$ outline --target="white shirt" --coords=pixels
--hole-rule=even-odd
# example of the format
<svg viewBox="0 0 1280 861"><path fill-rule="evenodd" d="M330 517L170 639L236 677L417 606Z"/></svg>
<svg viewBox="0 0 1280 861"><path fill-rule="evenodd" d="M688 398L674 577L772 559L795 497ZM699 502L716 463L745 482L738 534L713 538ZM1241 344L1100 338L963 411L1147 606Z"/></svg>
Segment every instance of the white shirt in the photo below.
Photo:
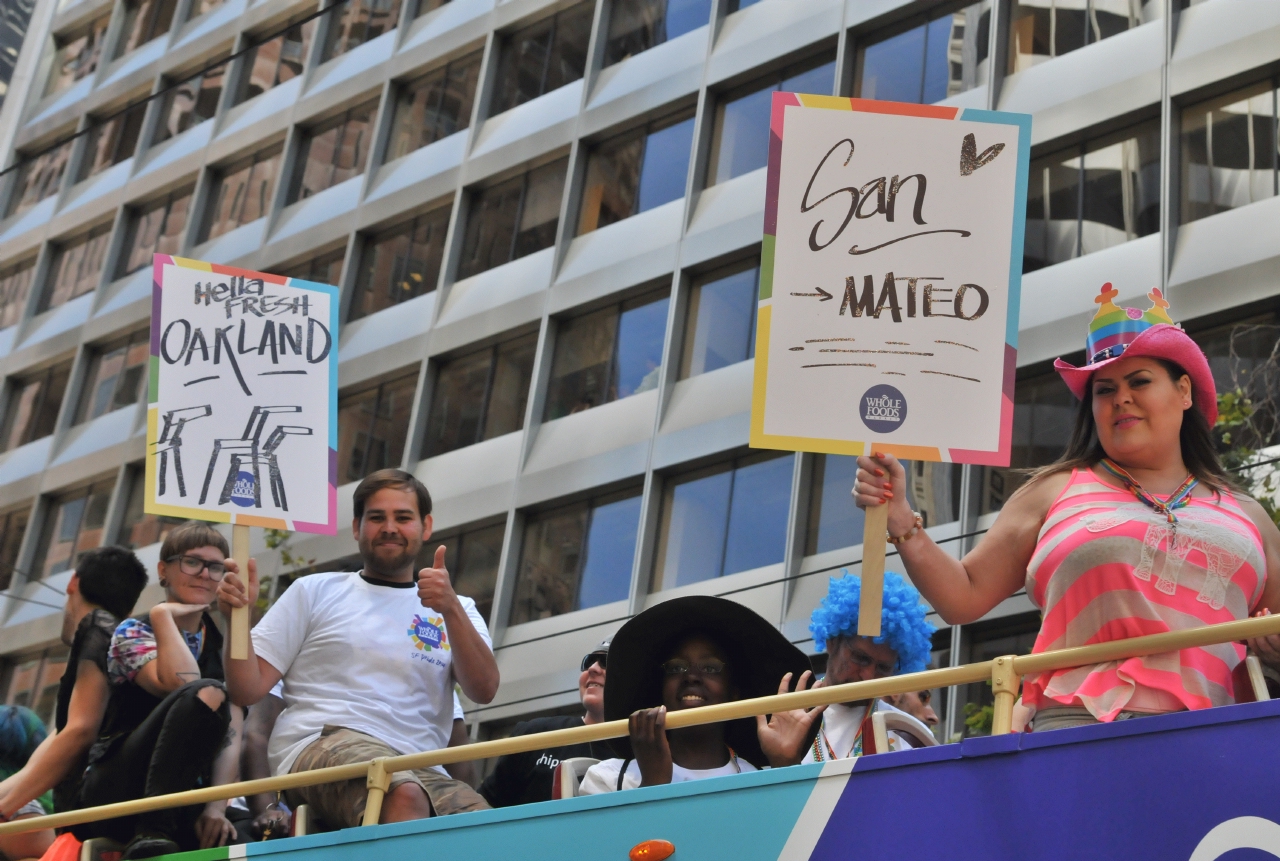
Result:
<svg viewBox="0 0 1280 861"><path fill-rule="evenodd" d="M444 749L448 744L456 711L449 633L440 614L421 605L416 589L370 584L355 571L309 575L294 582L252 631L254 651L282 674L285 708L277 721L268 746L268 759L275 774L287 774L301 751L319 737L324 725L340 726L376 737L401 754ZM467 616L486 644L492 649L490 634L472 599L459 596Z"/></svg>
<svg viewBox="0 0 1280 861"><path fill-rule="evenodd" d="M585 774L579 791L582 795L599 794L615 791L623 760L619 758L615 758L602 761L591 767ZM723 766L712 769L699 770L687 769L673 763L671 784L745 772L752 772L758 770L750 763L736 756ZM635 760L631 760L623 780L623 789L639 788L642 779L639 767Z"/></svg>
<svg viewBox="0 0 1280 861"><path fill-rule="evenodd" d="M842 759L850 756L855 745L859 729L866 715L866 705L830 704L822 714L822 726L815 743L822 747L823 761L831 760L831 755L826 746L828 743L836 758ZM896 732L891 731L887 733L891 751L910 749L911 745ZM877 705L877 710L896 712L915 721L911 715L881 700ZM813 745L810 745L801 763L815 763ZM920 727L927 732L927 728L921 722Z"/></svg>

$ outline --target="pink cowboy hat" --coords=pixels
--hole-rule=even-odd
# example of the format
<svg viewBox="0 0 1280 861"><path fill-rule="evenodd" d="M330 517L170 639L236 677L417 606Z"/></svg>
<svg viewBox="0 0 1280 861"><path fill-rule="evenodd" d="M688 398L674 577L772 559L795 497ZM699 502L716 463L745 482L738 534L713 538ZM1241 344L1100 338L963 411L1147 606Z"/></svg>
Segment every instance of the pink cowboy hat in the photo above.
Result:
<svg viewBox="0 0 1280 861"><path fill-rule="evenodd" d="M1111 301L1119 294L1108 281L1095 301L1100 306L1092 321L1086 343L1087 365L1078 368L1060 359L1055 360L1055 368L1077 399L1083 400L1094 372L1122 357L1144 357L1164 359L1180 366L1191 378L1194 402L1212 428L1218 417L1216 386L1206 357L1199 347L1167 314L1168 304L1157 287L1147 294L1154 304L1147 312L1117 306Z"/></svg>

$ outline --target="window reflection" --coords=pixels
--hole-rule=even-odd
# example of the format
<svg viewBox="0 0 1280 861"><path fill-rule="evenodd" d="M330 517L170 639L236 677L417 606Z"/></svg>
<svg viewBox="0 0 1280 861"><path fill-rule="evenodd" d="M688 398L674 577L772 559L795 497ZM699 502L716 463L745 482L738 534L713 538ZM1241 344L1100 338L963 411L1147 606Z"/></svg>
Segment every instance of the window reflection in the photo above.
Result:
<svg viewBox="0 0 1280 861"><path fill-rule="evenodd" d="M659 542L651 590L655 592L781 562L784 554L794 455L755 454L668 480L664 493Z"/></svg>
<svg viewBox="0 0 1280 861"><path fill-rule="evenodd" d="M122 113L109 119L92 122L87 130L85 148L76 178L77 183L97 174L133 156L141 132L146 106L145 101L128 108Z"/></svg>
<svg viewBox="0 0 1280 861"><path fill-rule="evenodd" d="M1280 174L1277 170L1277 100L1279 95L1275 80L1268 80L1183 109L1181 115L1181 221L1185 223L1280 194Z"/></svg>
<svg viewBox="0 0 1280 861"><path fill-rule="evenodd" d="M983 513L998 510L1019 486L1025 482L1026 476L1021 470L1033 469L1053 462L1065 451L1074 426L1077 402L1055 372L1018 381L1016 385L1011 459L1009 468L984 467L982 471L982 496L979 509Z"/></svg>
<svg viewBox="0 0 1280 861"><path fill-rule="evenodd" d="M729 93L718 103L712 141L707 185L714 185L763 167L767 164L769 139L768 129L773 93L777 91L828 94L833 93L835 76L835 61L825 55L819 59L788 68Z"/></svg>
<svg viewBox="0 0 1280 861"><path fill-rule="evenodd" d="M711 10L711 0L614 0L610 7L608 31L603 65L608 66L708 24Z"/></svg>
<svg viewBox="0 0 1280 861"><path fill-rule="evenodd" d="M118 58L169 32L178 0L138 0L124 3L124 11L119 40L113 58Z"/></svg>
<svg viewBox="0 0 1280 861"><path fill-rule="evenodd" d="M551 420L656 388L659 378L669 298L665 289L603 308L595 312L561 322L558 328L544 420Z"/></svg>
<svg viewBox="0 0 1280 861"><path fill-rule="evenodd" d="M361 45L395 29L398 23L400 0L345 0L330 7L328 28L320 62L324 62L346 53Z"/></svg>
<svg viewBox="0 0 1280 861"><path fill-rule="evenodd" d="M365 242L356 279L356 292L353 297L350 318L354 320L435 290L437 285L450 213L450 209L446 207L430 211L410 221L369 237Z"/></svg>
<svg viewBox="0 0 1280 861"><path fill-rule="evenodd" d="M149 330L141 330L128 338L93 351L84 383L75 423L81 423L137 402L141 399L146 380L146 370L149 357Z"/></svg>
<svg viewBox="0 0 1280 861"><path fill-rule="evenodd" d="M348 111L312 129L303 132L300 148L288 197L290 203L304 199L363 173L368 159L368 152L372 137L372 122L377 109L375 101Z"/></svg>
<svg viewBox="0 0 1280 861"><path fill-rule="evenodd" d="M338 458L340 482L358 481L374 471L400 465L403 459L407 431L418 375L415 371L390 381L355 393L345 395L339 400L338 419Z"/></svg>
<svg viewBox="0 0 1280 861"><path fill-rule="evenodd" d="M10 190L5 217L16 215L28 210L41 201L58 193L70 156L74 141L68 141L41 153L20 159Z"/></svg>
<svg viewBox="0 0 1280 861"><path fill-rule="evenodd" d="M641 491L637 488L611 495L530 515L526 521L520 566L515 587L510 623L517 624L626 599L629 593L640 511Z"/></svg>
<svg viewBox="0 0 1280 861"><path fill-rule="evenodd" d="M161 542L173 527L186 521L182 518L172 517L146 513L144 509L145 497L145 471L141 463L130 470L129 488L126 506L116 543L129 549L143 547Z"/></svg>
<svg viewBox="0 0 1280 861"><path fill-rule="evenodd" d="M93 230L81 238L67 242L56 247L47 274L38 312L42 312L58 306L95 290L103 272L111 227L109 222Z"/></svg>
<svg viewBox="0 0 1280 861"><path fill-rule="evenodd" d="M530 334L446 362L441 365L433 391L422 456L427 458L522 429L531 379L538 335Z"/></svg>
<svg viewBox="0 0 1280 861"><path fill-rule="evenodd" d="M0 589L8 589L11 584L20 548L29 522L30 508L0 513Z"/></svg>
<svg viewBox="0 0 1280 861"><path fill-rule="evenodd" d="M171 193L130 214L123 251L117 271L116 278L122 277L152 264L154 254L174 255L180 253L193 191L191 187Z"/></svg>
<svg viewBox="0 0 1280 861"><path fill-rule="evenodd" d="M580 235L683 197L691 150L694 120L691 112L684 112L619 136L596 147L590 152L578 229Z"/></svg>
<svg viewBox="0 0 1280 861"><path fill-rule="evenodd" d="M480 615L487 620L491 616L493 599L506 524L500 522L489 526L466 529L441 536L434 536L424 544L416 563L417 567L428 567L434 565L434 552L441 543L446 547L445 565L449 572L456 593L473 599Z"/></svg>
<svg viewBox="0 0 1280 861"><path fill-rule="evenodd" d="M560 159L507 181L474 193L463 245L458 277L465 278L554 245L568 159Z"/></svg>
<svg viewBox="0 0 1280 861"><path fill-rule="evenodd" d="M393 160L468 127L480 68L481 54L472 54L452 62L400 87L397 91L386 161Z"/></svg>
<svg viewBox="0 0 1280 861"><path fill-rule="evenodd" d="M206 70L195 76L176 84L163 95L159 112L160 118L155 134L153 145L167 140L206 120L213 118L216 112L223 88L227 66L223 64Z"/></svg>
<svg viewBox="0 0 1280 861"><path fill-rule="evenodd" d="M224 234L267 215L270 207L275 178L281 158L281 147L276 146L235 163L215 172L209 202L208 215L199 241L203 242Z"/></svg>
<svg viewBox="0 0 1280 861"><path fill-rule="evenodd" d="M1159 228L1159 120L1154 120L1109 137L1087 141L1079 146L1032 161L1030 172L1024 254L1024 273L1157 232Z"/></svg>
<svg viewBox="0 0 1280 861"><path fill-rule="evenodd" d="M754 357L754 344L758 301L759 263L754 259L709 274L695 281L690 292L680 377L687 378L728 366Z"/></svg>
<svg viewBox="0 0 1280 861"><path fill-rule="evenodd" d="M1042 0L1011 0L1009 32L1008 73L1012 74L1040 63L1118 34L1160 17L1163 4L1158 0Z"/></svg>
<svg viewBox="0 0 1280 861"><path fill-rule="evenodd" d="M14 325L21 319L30 291L34 275L36 262L34 258L0 270L0 330Z"/></svg>
<svg viewBox="0 0 1280 861"><path fill-rule="evenodd" d="M55 50L44 94L47 97L68 89L76 82L94 73L100 59L110 16L106 15L94 21L82 30L64 37L55 37Z"/></svg>
<svg viewBox="0 0 1280 861"><path fill-rule="evenodd" d="M582 3L503 38L500 43L500 56L490 114L495 115L582 78L586 64L586 57L595 3Z"/></svg>
<svg viewBox="0 0 1280 861"><path fill-rule="evenodd" d="M106 481L58 497L51 501L47 508L44 524L31 569L34 579L43 579L72 568L81 554L97 547L102 543L106 513L114 482Z"/></svg>
<svg viewBox="0 0 1280 861"><path fill-rule="evenodd" d="M859 51L856 95L862 98L927 104L937 102L985 83L989 38L990 0L983 1L931 19L926 18L909 29L874 41Z"/></svg>
<svg viewBox="0 0 1280 861"><path fill-rule="evenodd" d="M281 33L257 44L249 50L242 61L245 72L234 104L240 104L276 86L301 75L318 19L311 19L303 23L291 26Z"/></svg>
<svg viewBox="0 0 1280 861"><path fill-rule="evenodd" d="M345 260L345 249L340 248L331 252L314 256L303 262L280 270L280 274L289 278L295 278L322 284L336 286L340 284L342 268Z"/></svg>
<svg viewBox="0 0 1280 861"><path fill-rule="evenodd" d="M3 423L0 427L0 451L10 450L50 435L54 432L58 415L70 375L71 365L69 361L48 368L18 380L11 386Z"/></svg>

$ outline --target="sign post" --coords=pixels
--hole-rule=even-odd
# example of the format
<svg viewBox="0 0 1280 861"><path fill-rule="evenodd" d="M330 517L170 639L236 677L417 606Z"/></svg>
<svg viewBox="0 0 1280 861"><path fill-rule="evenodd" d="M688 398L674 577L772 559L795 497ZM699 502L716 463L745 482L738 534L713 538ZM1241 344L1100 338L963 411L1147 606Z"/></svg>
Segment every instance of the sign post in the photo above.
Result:
<svg viewBox="0 0 1280 861"><path fill-rule="evenodd" d="M1021 114L776 92L773 97L750 443L754 447L853 455L887 452L903 459L1005 466L1009 465L1031 118ZM866 510L859 635L879 635L887 505Z"/></svg>
<svg viewBox="0 0 1280 861"><path fill-rule="evenodd" d="M332 286L164 255L155 255L149 374L144 511L160 515L232 524L232 555L247 578L250 526L334 535L337 525L336 482L338 289ZM248 607L232 613L229 652L234 660L248 658Z"/></svg>

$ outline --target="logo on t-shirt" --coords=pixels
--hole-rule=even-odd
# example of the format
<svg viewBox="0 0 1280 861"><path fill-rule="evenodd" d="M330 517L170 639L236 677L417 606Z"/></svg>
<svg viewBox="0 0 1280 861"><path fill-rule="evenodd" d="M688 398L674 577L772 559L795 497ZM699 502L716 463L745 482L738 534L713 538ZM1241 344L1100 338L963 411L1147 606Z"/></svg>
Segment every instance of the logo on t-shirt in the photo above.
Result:
<svg viewBox="0 0 1280 861"><path fill-rule="evenodd" d="M408 633L416 648L421 651L431 651L435 649L442 649L449 652L450 648L444 626L443 617L428 615L425 619L420 616L415 615Z"/></svg>

